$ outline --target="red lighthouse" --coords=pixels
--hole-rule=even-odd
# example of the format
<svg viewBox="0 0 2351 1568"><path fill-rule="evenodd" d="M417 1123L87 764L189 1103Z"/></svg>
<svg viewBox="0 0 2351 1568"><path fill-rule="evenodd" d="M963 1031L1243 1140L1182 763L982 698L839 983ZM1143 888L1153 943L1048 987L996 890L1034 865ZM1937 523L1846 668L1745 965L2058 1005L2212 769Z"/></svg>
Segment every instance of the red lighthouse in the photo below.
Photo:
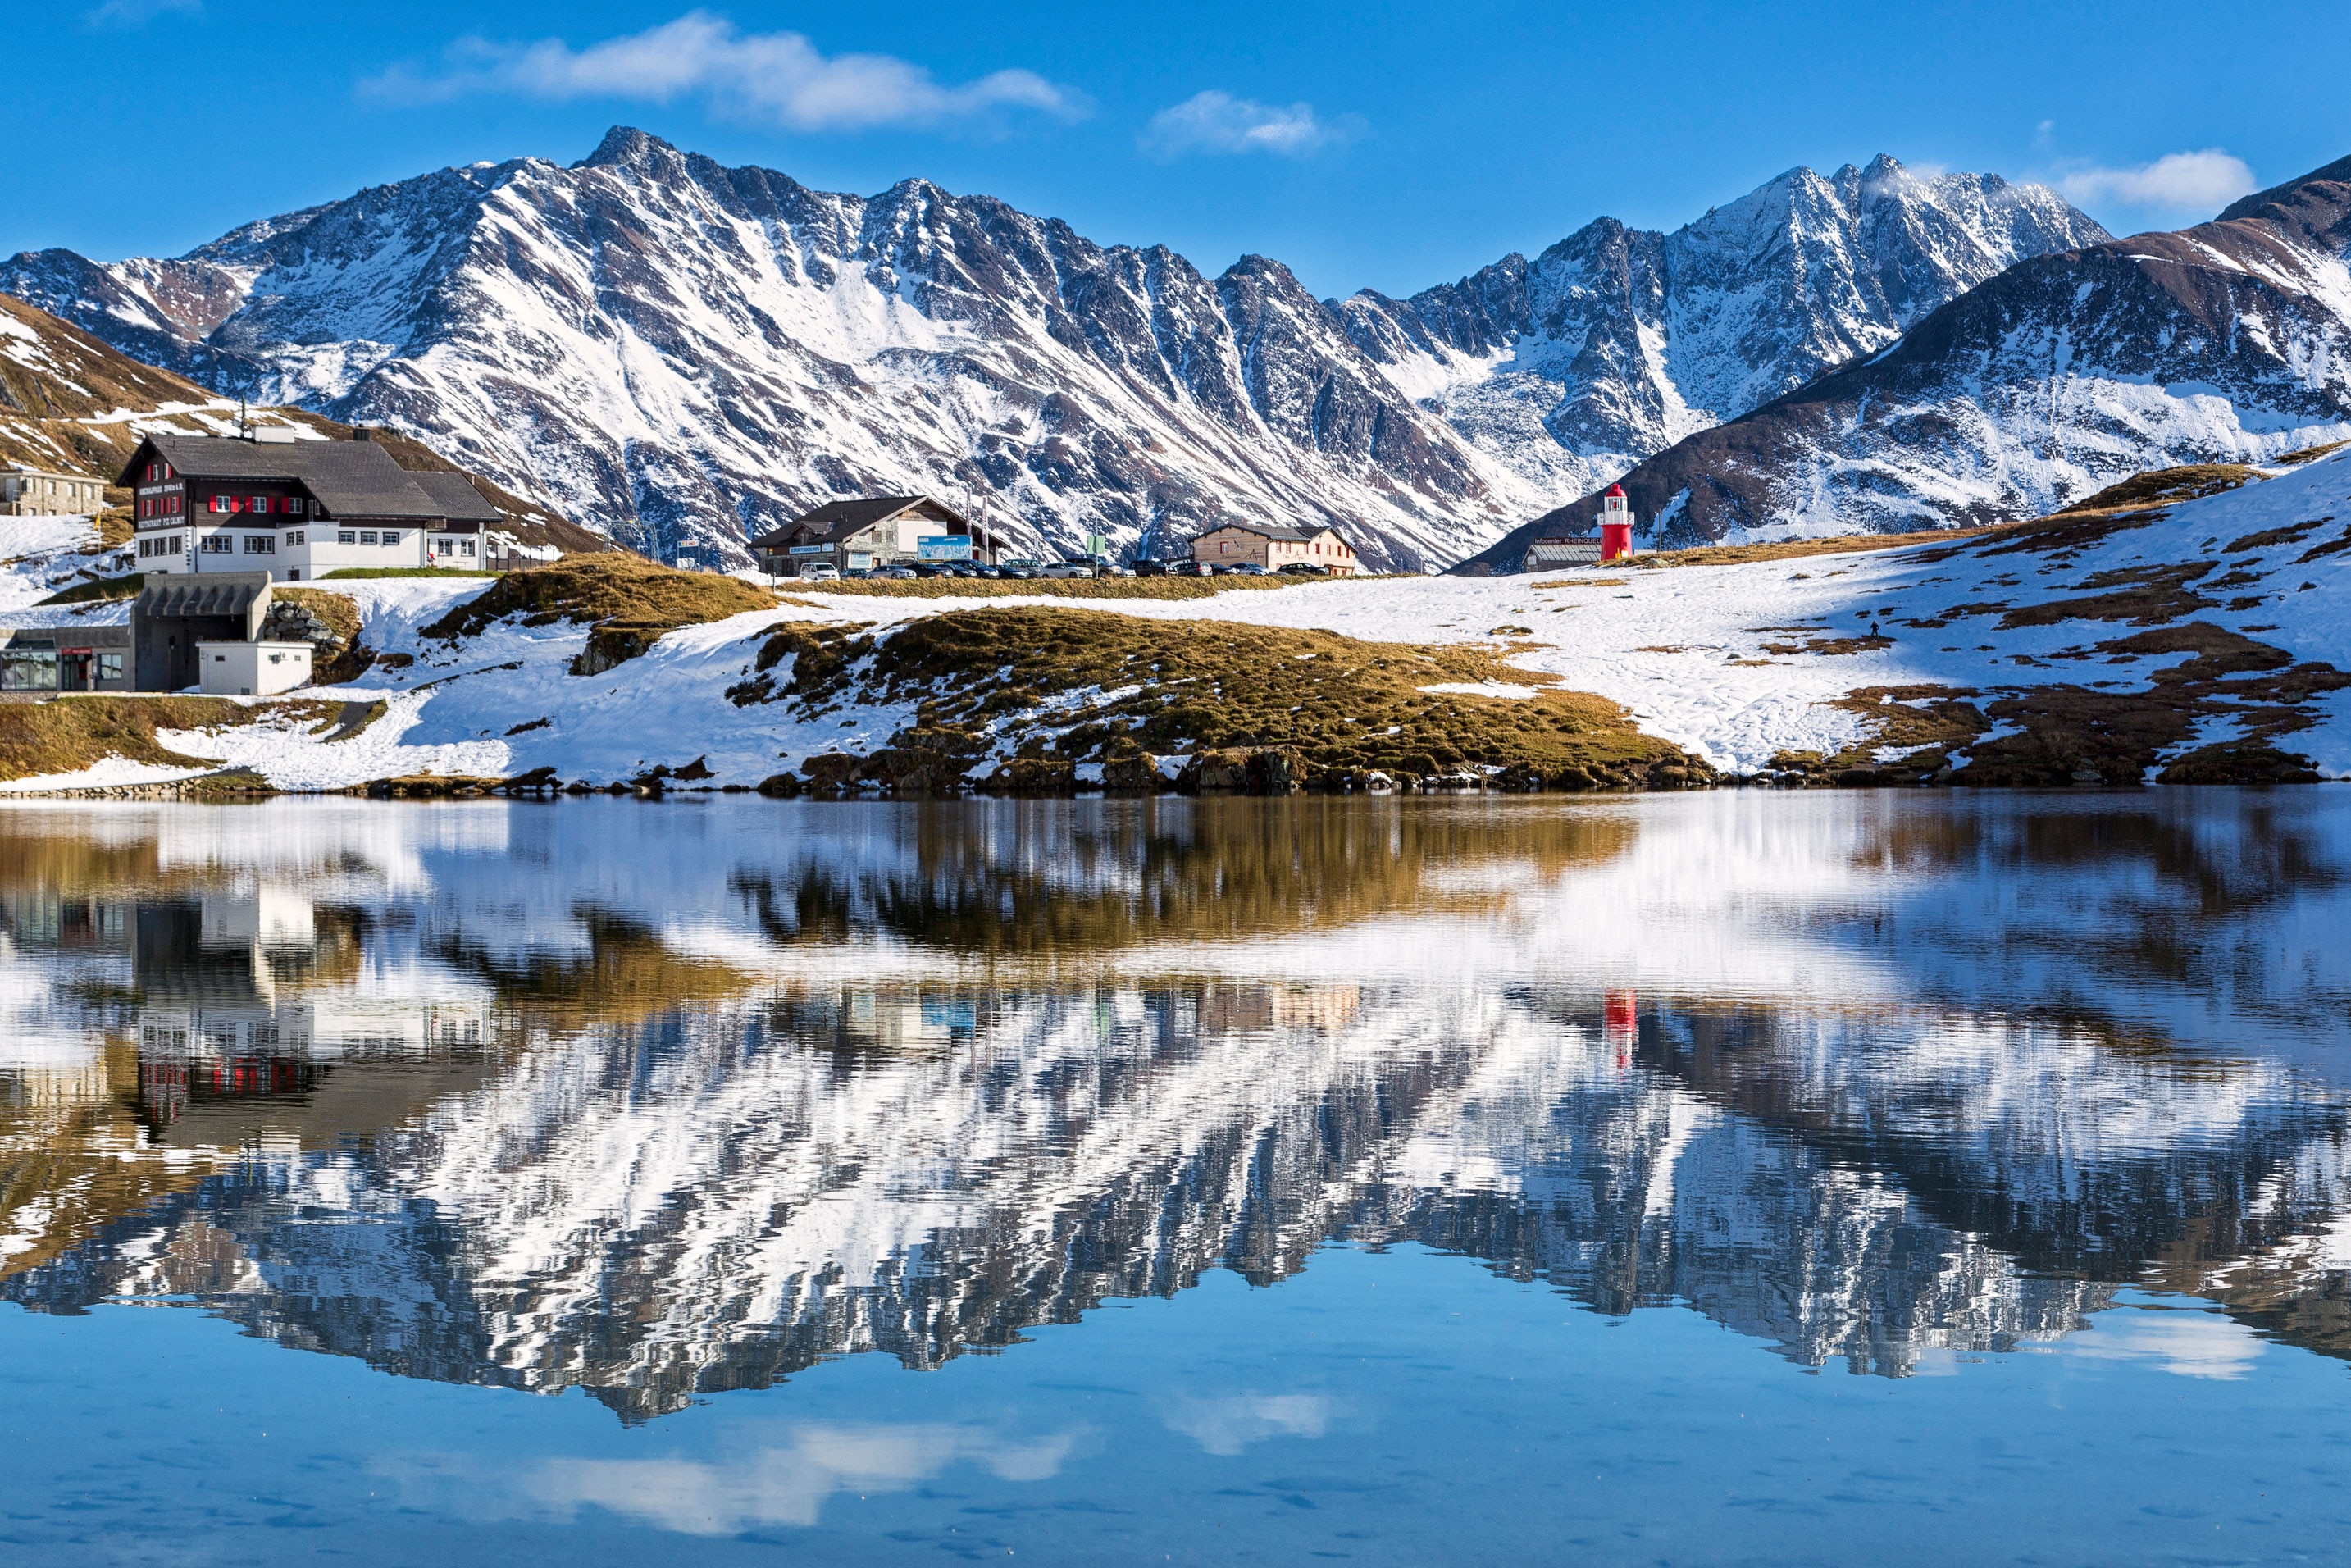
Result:
<svg viewBox="0 0 2351 1568"><path fill-rule="evenodd" d="M1633 523L1626 496L1621 485L1612 484L1603 497L1603 507L1598 524L1601 540L1600 559L1604 564L1629 555L1632 551L1631 540Z"/></svg>

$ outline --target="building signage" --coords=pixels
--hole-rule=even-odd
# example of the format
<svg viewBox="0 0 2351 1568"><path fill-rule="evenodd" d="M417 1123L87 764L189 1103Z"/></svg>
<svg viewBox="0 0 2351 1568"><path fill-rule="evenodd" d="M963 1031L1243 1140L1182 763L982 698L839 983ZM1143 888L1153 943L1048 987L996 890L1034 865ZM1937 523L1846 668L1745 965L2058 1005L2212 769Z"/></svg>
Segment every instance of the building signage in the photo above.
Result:
<svg viewBox="0 0 2351 1568"><path fill-rule="evenodd" d="M924 536L917 540L917 559L922 561L956 561L970 559L972 553L972 540L969 535Z"/></svg>
<svg viewBox="0 0 2351 1568"><path fill-rule="evenodd" d="M803 556L830 553L833 547L828 544L814 544L812 545L797 545L789 547L788 553L792 556Z"/></svg>

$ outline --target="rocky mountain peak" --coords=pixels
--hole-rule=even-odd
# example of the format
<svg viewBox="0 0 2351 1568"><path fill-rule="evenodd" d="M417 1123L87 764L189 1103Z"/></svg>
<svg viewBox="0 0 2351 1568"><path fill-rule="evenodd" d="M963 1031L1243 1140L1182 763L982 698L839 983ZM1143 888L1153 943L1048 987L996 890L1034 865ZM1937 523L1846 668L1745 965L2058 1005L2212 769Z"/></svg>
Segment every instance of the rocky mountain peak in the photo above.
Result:
<svg viewBox="0 0 2351 1568"><path fill-rule="evenodd" d="M1407 569L1458 559L1520 518L1609 479L1677 439L1805 383L2017 257L2099 234L2048 192L2021 222L1960 175L1905 183L1900 222L1870 225L1831 182L1800 168L1669 236L1598 218L1529 261L1519 254L1413 298L1314 299L1278 259L1249 254L1211 280L1173 251L1096 246L1061 223L910 178L871 198L811 191L770 169L726 168L620 125L578 164L527 161L440 171L237 230L188 258L99 264L62 252L0 263L1 285L122 349L220 392L401 428L516 490L542 494L658 557L692 539L732 549L820 501L860 491L967 494L1041 550L1069 548L1089 532L1151 549L1229 517L1334 522L1374 565ZM1882 157L1854 178L1890 183L1899 166Z"/></svg>

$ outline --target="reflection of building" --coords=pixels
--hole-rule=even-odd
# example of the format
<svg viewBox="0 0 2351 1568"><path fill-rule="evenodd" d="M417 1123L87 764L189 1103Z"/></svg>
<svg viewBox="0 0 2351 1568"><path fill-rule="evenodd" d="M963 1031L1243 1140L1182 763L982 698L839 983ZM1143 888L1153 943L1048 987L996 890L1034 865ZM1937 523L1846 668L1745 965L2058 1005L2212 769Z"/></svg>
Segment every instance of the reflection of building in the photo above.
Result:
<svg viewBox="0 0 2351 1568"><path fill-rule="evenodd" d="M345 998L324 1003L307 1001L225 1007L204 1010L149 1010L138 1021L140 1103L142 1120L159 1134L179 1123L194 1105L308 1094L322 1086L330 1072L355 1064L477 1063L495 1037L493 1017L486 1003L430 1006L399 1002L373 1003Z"/></svg>

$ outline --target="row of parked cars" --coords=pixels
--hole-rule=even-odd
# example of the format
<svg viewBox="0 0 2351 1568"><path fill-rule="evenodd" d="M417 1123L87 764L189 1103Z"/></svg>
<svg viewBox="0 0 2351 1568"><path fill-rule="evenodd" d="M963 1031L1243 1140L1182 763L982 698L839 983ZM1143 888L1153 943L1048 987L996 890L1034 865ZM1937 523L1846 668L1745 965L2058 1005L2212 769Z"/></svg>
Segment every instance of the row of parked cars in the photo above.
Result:
<svg viewBox="0 0 2351 1568"><path fill-rule="evenodd" d="M798 575L804 582L851 580L912 580L942 578L994 580L1086 579L1101 577L1194 577L1271 575L1264 566L1252 562L1221 564L1186 559L1165 561L1144 559L1125 567L1102 559L1040 563L1024 562L992 565L975 563L895 564L877 569L852 569L844 572L826 563L801 565ZM1325 568L1309 563L1291 563L1280 569L1280 575L1321 577L1330 575Z"/></svg>

